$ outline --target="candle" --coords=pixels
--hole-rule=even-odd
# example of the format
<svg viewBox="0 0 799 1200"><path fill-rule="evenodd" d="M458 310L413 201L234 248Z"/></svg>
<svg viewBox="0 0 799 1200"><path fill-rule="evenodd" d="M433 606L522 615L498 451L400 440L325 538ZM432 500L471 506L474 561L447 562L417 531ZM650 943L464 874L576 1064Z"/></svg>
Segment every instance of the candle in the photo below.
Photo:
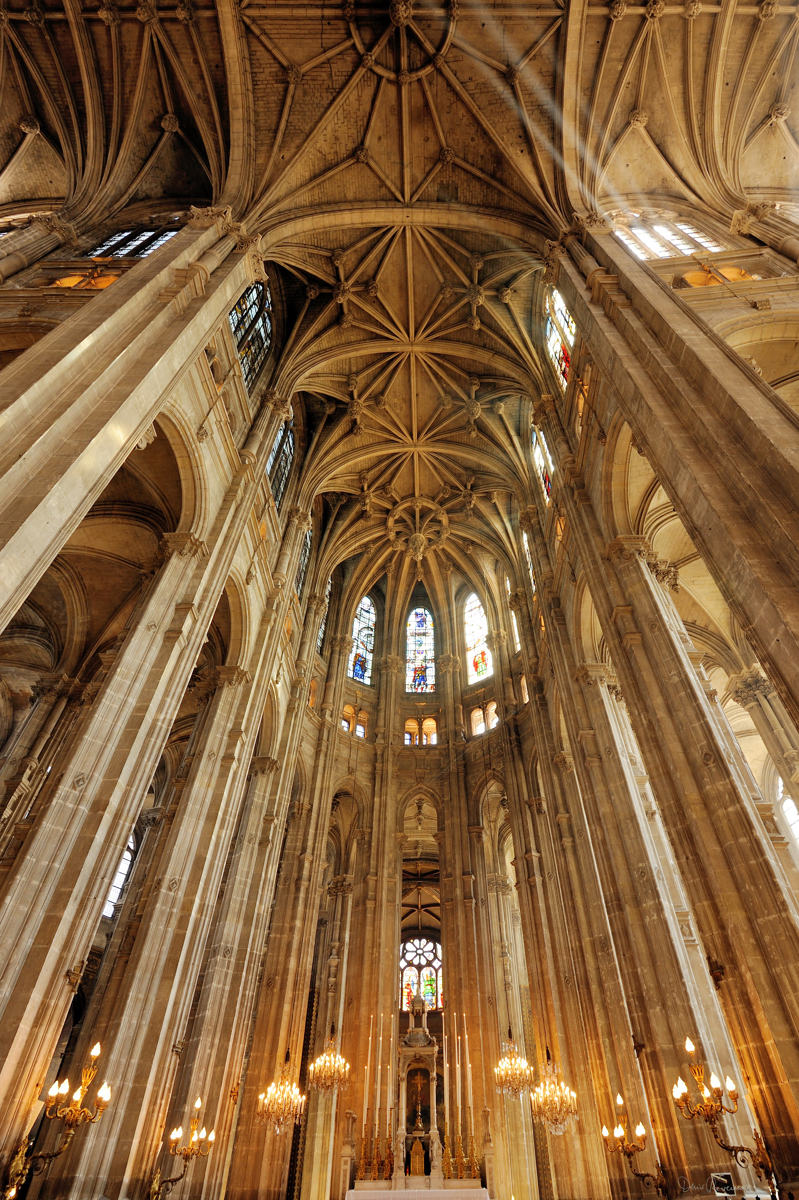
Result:
<svg viewBox="0 0 799 1200"><path fill-rule="evenodd" d="M473 1107L472 1080L472 1075L471 1066L468 1043L468 1031L466 1025L466 1015L464 1012L463 1017L465 1048L466 1067L467 1081L467 1102L471 1114Z"/></svg>
<svg viewBox="0 0 799 1200"><path fill-rule="evenodd" d="M444 1086L445 1124L447 1133L450 1133L449 1114L449 1073L447 1051L447 1036L444 1032L443 1041L443 1064Z"/></svg>
<svg viewBox="0 0 799 1200"><path fill-rule="evenodd" d="M368 1110L368 1100L371 1057L372 1029L373 1015L370 1015L370 1025L367 1066L366 1078L364 1090L363 1123L363 1137L366 1138L366 1125Z"/></svg>
<svg viewBox="0 0 799 1200"><path fill-rule="evenodd" d="M378 1136L379 1128L380 1094L381 1085L382 1065L383 1020L383 1015L381 1011L380 1018L380 1022L379 1045L377 1059L376 1085L375 1102L375 1136Z"/></svg>
<svg viewBox="0 0 799 1200"><path fill-rule="evenodd" d="M394 1014L392 1011L391 1018L389 1048L389 1062L387 1070L387 1094L386 1117L386 1139L390 1138L390 1115L393 1110L393 1106L389 1109L389 1101L394 1099L393 1090L394 1050Z"/></svg>
<svg viewBox="0 0 799 1200"><path fill-rule="evenodd" d="M456 1035L456 1133L460 1135L461 1129L461 1072L460 1043L460 1034Z"/></svg>

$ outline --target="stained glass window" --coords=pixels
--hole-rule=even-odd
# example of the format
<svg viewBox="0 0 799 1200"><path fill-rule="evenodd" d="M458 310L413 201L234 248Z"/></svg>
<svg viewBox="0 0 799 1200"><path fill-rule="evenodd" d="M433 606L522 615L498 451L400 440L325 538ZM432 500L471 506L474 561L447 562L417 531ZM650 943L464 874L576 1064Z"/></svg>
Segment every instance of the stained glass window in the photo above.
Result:
<svg viewBox="0 0 799 1200"><path fill-rule="evenodd" d="M353 645L348 664L348 675L357 681L367 684L371 684L374 646L375 620L376 615L373 601L367 594L361 600L356 611L352 629Z"/></svg>
<svg viewBox="0 0 799 1200"><path fill-rule="evenodd" d="M522 535L524 548L528 569L533 591L534 594L536 589L535 577L529 543L527 532L524 530Z"/></svg>
<svg viewBox="0 0 799 1200"><path fill-rule="evenodd" d="M406 692L433 692L435 688L434 629L432 616L426 608L416 608L410 613L407 624L406 651Z"/></svg>
<svg viewBox="0 0 799 1200"><path fill-rule="evenodd" d="M285 422L278 433L268 459L266 470L276 507L279 511L285 494L293 460L295 443L292 425L294 421L290 419Z"/></svg>
<svg viewBox="0 0 799 1200"><path fill-rule="evenodd" d="M555 368L559 381L564 389L569 377L572 349L576 332L576 326L562 296L556 289L552 289L546 300L546 314L545 337L548 354Z"/></svg>
<svg viewBox="0 0 799 1200"><path fill-rule="evenodd" d="M321 620L317 637L317 653L321 654L323 649L326 626L329 609L332 584L332 577L328 579L325 593L324 602L324 609Z"/></svg>
<svg viewBox="0 0 799 1200"><path fill-rule="evenodd" d="M135 842L132 835L121 859L103 909L103 917L113 917L116 904L119 900L132 866L135 849Z"/></svg>
<svg viewBox="0 0 799 1200"><path fill-rule="evenodd" d="M428 1008L439 1009L443 1007L443 990L441 948L437 942L423 935L405 941L401 946L400 965L400 998L402 1011L408 1011L413 997L420 992Z"/></svg>
<svg viewBox="0 0 799 1200"><path fill-rule="evenodd" d="M295 591L298 597L301 595L309 561L312 542L312 532L310 529L305 532L301 549L297 573L295 579Z"/></svg>
<svg viewBox="0 0 799 1200"><path fill-rule="evenodd" d="M246 386L251 389L266 359L272 341L271 307L271 297L268 284L259 282L249 286L229 314L229 322L237 347Z"/></svg>
<svg viewBox="0 0 799 1200"><path fill-rule="evenodd" d="M552 476L551 459L543 433L534 427L532 438L533 458L536 465L547 502L549 502L552 484Z"/></svg>
<svg viewBox="0 0 799 1200"><path fill-rule="evenodd" d="M464 622L466 646L467 676L469 684L481 681L493 674L492 656L487 644L488 627L483 607L476 594L472 593L467 599L464 610Z"/></svg>

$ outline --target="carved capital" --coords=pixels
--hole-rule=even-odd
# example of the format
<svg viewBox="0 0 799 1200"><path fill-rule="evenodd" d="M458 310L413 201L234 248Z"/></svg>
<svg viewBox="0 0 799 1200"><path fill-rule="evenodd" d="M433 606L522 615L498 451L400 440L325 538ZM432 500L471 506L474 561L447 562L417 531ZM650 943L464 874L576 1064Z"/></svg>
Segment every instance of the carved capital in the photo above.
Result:
<svg viewBox="0 0 799 1200"><path fill-rule="evenodd" d="M596 686L600 686L607 682L607 670L604 664L592 662L587 662L573 672L573 676L576 682L580 683L589 688Z"/></svg>
<svg viewBox="0 0 799 1200"><path fill-rule="evenodd" d="M216 678L217 686L222 687L239 687L246 683L250 682L251 678L248 672L243 668L236 666L220 666L216 672Z"/></svg>
<svg viewBox="0 0 799 1200"><path fill-rule="evenodd" d="M565 773L573 772L573 759L571 754L564 752L559 752L553 756L552 763L557 766Z"/></svg>
<svg viewBox="0 0 799 1200"><path fill-rule="evenodd" d="M353 644L353 638L349 635L338 635L331 639L331 647L334 651L339 652L350 651Z"/></svg>
<svg viewBox="0 0 799 1200"><path fill-rule="evenodd" d="M637 535L620 535L608 544L605 551L606 557L612 561L630 562L637 558L647 560L651 554L651 548L647 538Z"/></svg>
<svg viewBox="0 0 799 1200"><path fill-rule="evenodd" d="M379 668L382 673L389 674L397 674L402 671L405 665L404 661L399 656L393 655L389 655L380 660Z"/></svg>
<svg viewBox="0 0 799 1200"><path fill-rule="evenodd" d="M328 885L327 892L328 896L332 898L339 896L348 896L352 894L353 890L353 885L351 881L344 876L338 876L331 880Z"/></svg>
<svg viewBox="0 0 799 1200"><path fill-rule="evenodd" d="M183 557L207 557L208 549L206 543L191 533L173 533L162 534L160 545L162 552L166 558L176 555Z"/></svg>
<svg viewBox="0 0 799 1200"><path fill-rule="evenodd" d="M751 707L757 704L759 695L767 697L773 693L774 689L770 681L761 674L759 668L754 667L741 673L730 680L730 694L735 701L744 708Z"/></svg>
<svg viewBox="0 0 799 1200"><path fill-rule="evenodd" d="M488 633L486 641L489 647L493 650L497 649L507 643L507 632L501 629L497 629Z"/></svg>
<svg viewBox="0 0 799 1200"><path fill-rule="evenodd" d="M458 656L449 654L445 654L438 657L436 661L439 669L442 673L446 673L460 670L461 663Z"/></svg>

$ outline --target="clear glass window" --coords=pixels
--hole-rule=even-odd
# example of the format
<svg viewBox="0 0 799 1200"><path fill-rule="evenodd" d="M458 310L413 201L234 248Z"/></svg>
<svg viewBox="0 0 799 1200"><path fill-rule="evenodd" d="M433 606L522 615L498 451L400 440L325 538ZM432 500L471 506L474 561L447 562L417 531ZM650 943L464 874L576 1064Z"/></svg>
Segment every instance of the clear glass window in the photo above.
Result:
<svg viewBox="0 0 799 1200"><path fill-rule="evenodd" d="M434 625L431 613L426 608L416 608L409 615L406 631L406 692L435 692L435 664Z"/></svg>
<svg viewBox="0 0 799 1200"><path fill-rule="evenodd" d="M535 577L529 543L527 532L524 530L522 535L524 550L528 568L529 575L532 586L533 593L535 594L536 588Z"/></svg>
<svg viewBox="0 0 799 1200"><path fill-rule="evenodd" d="M352 635L354 644L349 658L348 675L356 681L371 684L373 660L376 613L374 603L367 594L360 600L353 623Z"/></svg>
<svg viewBox="0 0 799 1200"><path fill-rule="evenodd" d="M135 851L135 842L133 836L131 836L124 851L104 906L103 911L103 917L113 917L116 904L119 900L131 869Z"/></svg>
<svg viewBox="0 0 799 1200"><path fill-rule="evenodd" d="M272 342L271 297L268 285L259 282L249 286L229 314L229 322L238 350L239 357L246 386L250 391L266 360Z"/></svg>
<svg viewBox="0 0 799 1200"><path fill-rule="evenodd" d="M467 599L464 609L464 626L466 646L467 676L469 684L478 682L493 675L493 660L487 644L488 627L484 609L476 594L472 593Z"/></svg>
<svg viewBox="0 0 799 1200"><path fill-rule="evenodd" d="M423 743L426 745L437 745L437 723L435 718L430 717L424 719L422 723L422 729Z"/></svg>
<svg viewBox="0 0 799 1200"><path fill-rule="evenodd" d="M551 459L543 433L534 427L532 436L533 458L539 474L545 497L548 503L551 495L552 477Z"/></svg>
<svg viewBox="0 0 799 1200"><path fill-rule="evenodd" d="M327 583L324 600L324 608L320 623L317 639L317 653L321 655L324 643L325 632L329 609L332 585L332 577L330 577Z"/></svg>
<svg viewBox="0 0 799 1200"><path fill-rule="evenodd" d="M419 744L419 728L417 719L410 718L405 721L404 732L404 744L410 746L414 746Z"/></svg>
<svg viewBox="0 0 799 1200"><path fill-rule="evenodd" d="M298 597L301 595L309 562L312 542L312 532L309 528L305 533L300 553L297 573L295 579L295 591Z"/></svg>
<svg viewBox="0 0 799 1200"><path fill-rule="evenodd" d="M285 495L293 461L295 445L293 430L293 422L290 418L283 425L277 435L268 459L266 470L276 507L279 511Z"/></svg>
<svg viewBox="0 0 799 1200"><path fill-rule="evenodd" d="M470 720L471 728L471 732L473 736L478 736L484 734L486 730L485 719L485 715L482 707L477 707L471 710Z"/></svg>

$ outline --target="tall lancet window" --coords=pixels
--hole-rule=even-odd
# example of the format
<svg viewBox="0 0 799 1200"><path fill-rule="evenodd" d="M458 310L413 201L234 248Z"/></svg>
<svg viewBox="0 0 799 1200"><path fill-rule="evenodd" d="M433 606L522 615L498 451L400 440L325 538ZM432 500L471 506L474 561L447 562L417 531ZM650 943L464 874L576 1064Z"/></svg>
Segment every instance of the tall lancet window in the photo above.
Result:
<svg viewBox="0 0 799 1200"><path fill-rule="evenodd" d="M271 297L268 284L258 282L248 287L229 314L229 322L236 344L246 386L249 392L266 360L272 342Z"/></svg>
<svg viewBox="0 0 799 1200"><path fill-rule="evenodd" d="M522 535L525 554L528 568L529 576L531 581L533 594L536 590L535 575L532 560L527 532L523 531Z"/></svg>
<svg viewBox="0 0 799 1200"><path fill-rule="evenodd" d="M317 639L317 653L321 655L324 645L325 633L329 609L332 584L332 577L330 577L327 583L324 600L324 609L319 628Z"/></svg>
<svg viewBox="0 0 799 1200"><path fill-rule="evenodd" d="M292 426L294 422L290 419L285 421L277 435L268 459L266 470L276 507L279 511L285 494L293 460L295 444Z"/></svg>
<svg viewBox="0 0 799 1200"><path fill-rule="evenodd" d="M476 594L472 593L467 599L464 610L464 628L465 632L468 684L479 682L493 674L493 663L491 653L487 644L488 627L484 609Z"/></svg>
<svg viewBox="0 0 799 1200"><path fill-rule="evenodd" d="M302 592L310 556L312 541L312 532L309 528L305 533L301 549L297 573L295 579L295 591L299 597Z"/></svg>
<svg viewBox="0 0 799 1200"><path fill-rule="evenodd" d="M546 323L545 334L547 350L560 384L564 389L569 378L572 350L576 333L576 326L561 294L553 288L546 297Z"/></svg>
<svg viewBox="0 0 799 1200"><path fill-rule="evenodd" d="M431 613L426 608L416 608L410 613L407 624L406 645L406 692L435 692L434 625Z"/></svg>
<svg viewBox="0 0 799 1200"><path fill-rule="evenodd" d="M348 675L356 681L371 684L373 660L375 627L375 605L367 594L361 600L356 611L352 629L353 645L348 666Z"/></svg>

